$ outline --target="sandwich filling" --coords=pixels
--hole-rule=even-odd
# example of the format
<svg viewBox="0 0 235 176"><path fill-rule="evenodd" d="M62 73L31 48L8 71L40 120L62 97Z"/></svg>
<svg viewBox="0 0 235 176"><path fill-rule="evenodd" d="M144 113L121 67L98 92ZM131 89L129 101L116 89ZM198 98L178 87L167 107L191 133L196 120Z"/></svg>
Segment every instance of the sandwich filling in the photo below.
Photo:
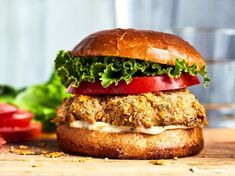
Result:
<svg viewBox="0 0 235 176"><path fill-rule="evenodd" d="M166 75L172 78L179 78L183 73L187 73L192 76L199 75L203 76L203 82L205 86L210 80L207 74L206 66L205 65L200 69L198 64L188 65L185 60L175 58L174 63L175 61L175 66L166 65L147 61L139 59L134 59L117 57L103 56L89 56L85 57L81 56L72 56L70 52L61 50L58 54L55 60L55 67L59 76L60 76L62 82L67 88L72 82L74 87L78 87L82 82L89 82L93 83L98 80L100 81L102 86L105 88L113 84L118 85L119 82L124 81L128 84L131 82L134 77L149 76L151 77L156 76Z"/></svg>
<svg viewBox="0 0 235 176"><path fill-rule="evenodd" d="M178 125L160 126L154 126L149 128L141 127L136 127L136 128L125 126L120 126L112 125L108 123L102 122L96 122L93 124L91 124L85 121L77 120L69 124L70 127L79 128L85 128L91 130L95 130L105 132L115 133L126 132L132 132L149 134L156 135L154 134L159 134L167 130L174 129L188 129L191 128L184 125Z"/></svg>
<svg viewBox="0 0 235 176"><path fill-rule="evenodd" d="M71 127L86 128L93 130L98 130L112 132L138 132L152 134L157 134L169 129L188 128L201 127L207 124L206 116L204 107L200 104L194 95L190 93L185 89L180 89L180 90L157 92L158 93L146 93L135 95L103 95L97 96L75 95L71 98L65 100L57 109L57 115L54 121L58 124L65 123L71 126Z"/></svg>

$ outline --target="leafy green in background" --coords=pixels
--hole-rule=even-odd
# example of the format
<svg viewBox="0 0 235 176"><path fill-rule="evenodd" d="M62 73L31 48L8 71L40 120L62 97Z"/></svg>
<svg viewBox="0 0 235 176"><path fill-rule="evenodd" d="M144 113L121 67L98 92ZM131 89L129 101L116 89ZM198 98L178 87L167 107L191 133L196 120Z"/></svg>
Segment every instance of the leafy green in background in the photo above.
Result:
<svg viewBox="0 0 235 176"><path fill-rule="evenodd" d="M65 88L61 83L60 79L57 75L55 71L51 77L49 81L43 84L33 85L21 90L17 90L8 86L0 86L0 102L8 103L13 104L19 107L19 108L26 109L32 112L35 116L35 120L42 122L44 131L53 131L55 130L55 126L49 121L55 117L55 111L58 105L62 102L65 97L69 96L70 95L66 92Z"/></svg>
<svg viewBox="0 0 235 176"><path fill-rule="evenodd" d="M184 60L175 59L175 66L172 66L145 61L136 59L132 59L112 57L96 57L92 56L88 57L74 57L68 52L61 50L58 54L55 61L55 67L60 77L62 82L66 87L73 82L73 86L77 87L82 81L95 82L96 80L100 80L103 87L107 87L112 84L117 85L119 81L124 80L127 84L131 82L132 78L136 76L158 76L166 74L170 77L178 78L184 71L194 76L198 74L202 75L204 79L204 84L205 86L210 79L207 76L206 67L199 69L197 64L189 66L187 64Z"/></svg>

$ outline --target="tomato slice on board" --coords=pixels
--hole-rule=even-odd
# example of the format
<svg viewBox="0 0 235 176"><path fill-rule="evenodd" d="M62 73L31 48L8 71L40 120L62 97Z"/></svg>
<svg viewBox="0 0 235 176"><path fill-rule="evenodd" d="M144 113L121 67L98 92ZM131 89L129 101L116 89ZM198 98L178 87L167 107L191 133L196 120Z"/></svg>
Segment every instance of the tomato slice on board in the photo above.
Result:
<svg viewBox="0 0 235 176"><path fill-rule="evenodd" d="M42 128L41 123L32 122L28 127L20 128L16 127L12 128L10 127L6 127L0 128L0 136L1 136L8 142L25 141L31 140L40 137L41 131Z"/></svg>
<svg viewBox="0 0 235 176"><path fill-rule="evenodd" d="M113 85L108 86L107 88L103 88L99 81L93 82L95 83L85 82L81 82L79 86L76 89L72 84L68 87L67 91L70 93L75 94L98 95L103 94L136 94L150 92L154 92L184 88L200 83L199 79L195 76L192 76L186 73L184 73L178 78L171 78L167 75L158 76L152 77L134 77L130 83L128 84L127 85L125 81L120 81L118 85L117 86Z"/></svg>
<svg viewBox="0 0 235 176"><path fill-rule="evenodd" d="M1 103L0 104L0 118L5 117L11 116L11 115L17 111L17 108L15 106L7 104Z"/></svg>
<svg viewBox="0 0 235 176"><path fill-rule="evenodd" d="M19 110L19 109L14 112L14 113L6 115L0 115L0 128L3 127L25 127L29 126L32 119L33 118L33 114L31 112L23 110Z"/></svg>

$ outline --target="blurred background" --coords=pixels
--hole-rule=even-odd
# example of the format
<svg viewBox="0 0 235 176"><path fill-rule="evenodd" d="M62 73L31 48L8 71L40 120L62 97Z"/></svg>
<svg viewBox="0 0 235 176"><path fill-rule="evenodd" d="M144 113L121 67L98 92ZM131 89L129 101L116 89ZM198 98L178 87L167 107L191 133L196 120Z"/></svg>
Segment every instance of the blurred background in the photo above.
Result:
<svg viewBox="0 0 235 176"><path fill-rule="evenodd" d="M229 0L147 0L81 0L0 0L0 84L9 84L19 88L24 86L47 81L53 69L53 61L59 49L69 50L73 48L82 38L91 33L99 30L118 27L127 28L147 29L165 31L179 35L196 47L201 53L207 61L209 76L213 79L207 89L202 86L197 86L191 89L198 97L200 101L204 103L207 108L209 118L210 126L215 127L235 127L235 37L235 0Z"/></svg>

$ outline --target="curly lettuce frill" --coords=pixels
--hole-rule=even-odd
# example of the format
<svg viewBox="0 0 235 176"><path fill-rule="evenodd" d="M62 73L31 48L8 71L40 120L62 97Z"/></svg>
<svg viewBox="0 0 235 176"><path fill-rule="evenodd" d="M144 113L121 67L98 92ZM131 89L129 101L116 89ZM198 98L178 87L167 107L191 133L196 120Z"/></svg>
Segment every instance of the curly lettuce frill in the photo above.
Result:
<svg viewBox="0 0 235 176"><path fill-rule="evenodd" d="M205 86L210 80L207 75L206 66L205 66L199 70L197 64L189 66L187 64L184 60L175 59L175 66L166 65L135 59L122 58L106 56L108 57L97 57L93 56L87 57L74 57L68 52L61 50L58 54L55 60L55 67L59 76L60 76L62 82L66 87L73 82L73 86L76 87L83 81L94 82L97 80L100 80L103 87L105 88L112 84L118 85L119 81L124 80L127 84L131 82L133 77L138 76L158 76L166 74L170 77L174 78L178 78L184 72L188 73L194 76L200 74L204 78L203 82Z"/></svg>

